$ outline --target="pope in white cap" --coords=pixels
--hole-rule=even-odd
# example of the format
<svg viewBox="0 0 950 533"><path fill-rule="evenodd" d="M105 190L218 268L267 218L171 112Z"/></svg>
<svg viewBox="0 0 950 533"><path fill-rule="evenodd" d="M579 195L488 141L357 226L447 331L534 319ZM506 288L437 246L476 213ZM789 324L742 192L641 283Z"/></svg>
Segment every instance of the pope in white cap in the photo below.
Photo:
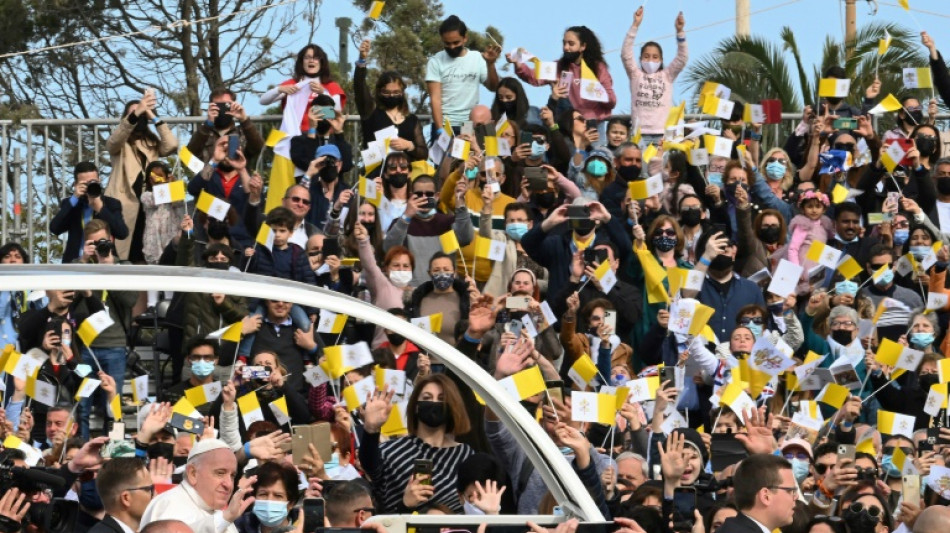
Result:
<svg viewBox="0 0 950 533"><path fill-rule="evenodd" d="M191 527L195 533L238 533L233 523L255 500L246 496L257 477L241 478L236 492L232 495L237 467L236 457L227 444L219 439L205 439L198 442L192 449L188 457L183 481L180 485L155 497L145 510L141 520L142 528L151 522L167 519L181 520Z"/></svg>

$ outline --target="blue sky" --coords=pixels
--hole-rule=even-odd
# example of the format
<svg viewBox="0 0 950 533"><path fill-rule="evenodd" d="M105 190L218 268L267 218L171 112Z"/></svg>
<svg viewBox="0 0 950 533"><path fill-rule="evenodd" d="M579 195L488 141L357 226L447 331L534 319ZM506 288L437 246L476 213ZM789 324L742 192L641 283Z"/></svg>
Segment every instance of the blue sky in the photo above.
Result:
<svg viewBox="0 0 950 533"><path fill-rule="evenodd" d="M561 54L560 42L563 30L570 25L587 25L600 37L613 79L618 102L615 112L628 112L630 108L629 84L620 59L620 46L631 23L634 12L642 3L619 0L542 1L534 0L443 0L444 13L459 15L472 29L483 30L488 24L499 28L505 38L505 51L521 46L547 61L556 60ZM684 11L691 60L698 59L714 47L719 40L735 33L734 0L647 0L644 20L639 32L637 44L654 39L662 45L667 63L675 55L674 20L680 9ZM795 32L805 62L817 62L820 58L820 47L827 34L843 40L844 2L837 0L751 0L751 12L773 8L751 17L752 35L766 36L777 42L780 28L788 24ZM913 9L931 12L917 12L912 16L897 6L896 0L880 0L877 15L872 17L867 0L858 0L857 11L858 25L873 22L893 22L912 29L918 28L915 17L933 37L946 58L950 56L950 3L946 0L909 0ZM338 31L334 24L334 18L346 16L358 23L364 15L347 0L322 1L320 12L321 24L315 39L335 61L338 57ZM292 65L288 65L261 82L262 90L287 78L283 75ZM531 103L542 103L549 95L549 90L526 87ZM262 111L255 98L244 97L252 112ZM677 86L676 100L680 100L687 89L681 81ZM482 102L491 102L491 95L483 88ZM349 52L351 62L359 56L352 45ZM498 70L501 76L513 75L513 71ZM502 57L496 65L498 69L507 64Z"/></svg>

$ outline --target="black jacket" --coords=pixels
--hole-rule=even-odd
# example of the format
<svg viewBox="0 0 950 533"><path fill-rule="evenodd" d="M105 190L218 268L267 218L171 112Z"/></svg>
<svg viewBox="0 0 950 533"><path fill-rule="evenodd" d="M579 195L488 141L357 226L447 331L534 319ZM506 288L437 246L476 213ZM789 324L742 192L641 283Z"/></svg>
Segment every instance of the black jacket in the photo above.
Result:
<svg viewBox="0 0 950 533"><path fill-rule="evenodd" d="M80 252L83 246L84 234L83 210L89 205L85 199L80 199L74 207L71 202L71 196L61 201L59 210L50 223L50 230L53 234L60 235L68 232L67 240L63 254L62 263L66 264L72 262L80 256ZM103 208L98 212L93 213L92 218L104 220L108 224L112 235L117 241L128 237L129 231L122 214L122 204L116 199L106 196L102 196Z"/></svg>
<svg viewBox="0 0 950 533"><path fill-rule="evenodd" d="M94 526L88 530L88 533L124 533L124 531L118 522L110 514L106 514L104 518Z"/></svg>
<svg viewBox="0 0 950 533"><path fill-rule="evenodd" d="M932 72L933 84L936 92L939 94L945 105L950 105L950 72L939 51L937 59L931 59L930 62Z"/></svg>
<svg viewBox="0 0 950 533"><path fill-rule="evenodd" d="M727 519L717 531L719 533L762 533L762 528L757 523L741 512L737 516Z"/></svg>

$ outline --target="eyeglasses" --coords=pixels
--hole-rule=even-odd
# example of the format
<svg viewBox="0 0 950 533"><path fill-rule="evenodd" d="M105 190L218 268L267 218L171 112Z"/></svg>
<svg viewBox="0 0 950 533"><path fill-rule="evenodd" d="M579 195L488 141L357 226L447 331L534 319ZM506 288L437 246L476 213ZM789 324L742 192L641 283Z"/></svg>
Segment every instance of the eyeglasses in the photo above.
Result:
<svg viewBox="0 0 950 533"><path fill-rule="evenodd" d="M217 356L213 354L192 354L189 356L191 360L196 361L214 362L217 358Z"/></svg>
<svg viewBox="0 0 950 533"><path fill-rule="evenodd" d="M430 198L434 198L436 194L435 191L414 191L413 196L417 198L425 197Z"/></svg>
<svg viewBox="0 0 950 533"><path fill-rule="evenodd" d="M674 237L676 236L676 232L675 229L671 228L667 228L665 229L658 229L654 234L654 236L660 236L662 235Z"/></svg>
<svg viewBox="0 0 950 533"><path fill-rule="evenodd" d="M835 465L816 463L814 466L816 472L819 476L823 476L829 468L830 467L834 466Z"/></svg>
<svg viewBox="0 0 950 533"><path fill-rule="evenodd" d="M140 490L149 492L151 496L154 496L155 490L155 486L153 485L155 484L147 486L135 487L125 489L125 490L130 491L138 491Z"/></svg>
<svg viewBox="0 0 950 533"><path fill-rule="evenodd" d="M322 249L316 249L308 252L308 256L313 257L318 256L322 254Z"/></svg>
<svg viewBox="0 0 950 533"><path fill-rule="evenodd" d="M855 143L835 143L833 147L835 150L852 151L855 147Z"/></svg>
<svg viewBox="0 0 950 533"><path fill-rule="evenodd" d="M714 166L710 165L708 168L709 172L714 173L719 172L717 173L721 173L725 170L725 165L718 166Z"/></svg>
<svg viewBox="0 0 950 533"><path fill-rule="evenodd" d="M765 322L762 317L744 317L739 319L739 324L746 326L750 324L763 325Z"/></svg>
<svg viewBox="0 0 950 533"><path fill-rule="evenodd" d="M784 491L793 497L797 496L798 492L798 487L796 486L789 487L777 486L769 487L769 490L777 491L778 490Z"/></svg>
<svg viewBox="0 0 950 533"><path fill-rule="evenodd" d="M875 272L883 267L890 267L891 263L887 262L889 263L879 264L871 264L869 265Z"/></svg>
<svg viewBox="0 0 950 533"><path fill-rule="evenodd" d="M289 200L294 203L299 203L303 205L308 206L312 203L309 199L303 198L296 196L292 196L288 198L290 199Z"/></svg>
<svg viewBox="0 0 950 533"><path fill-rule="evenodd" d="M898 447L890 446L886 446L882 448L882 453L885 455L893 455L896 449L900 449L904 454L906 456L912 456L916 453L913 447L904 446Z"/></svg>
<svg viewBox="0 0 950 533"><path fill-rule="evenodd" d="M783 164L787 164L787 159L783 158L779 158L771 157L766 160L766 164L767 163L777 162Z"/></svg>
<svg viewBox="0 0 950 533"><path fill-rule="evenodd" d="M852 321L837 321L831 323L831 327L834 328L850 328L855 326L855 323Z"/></svg>

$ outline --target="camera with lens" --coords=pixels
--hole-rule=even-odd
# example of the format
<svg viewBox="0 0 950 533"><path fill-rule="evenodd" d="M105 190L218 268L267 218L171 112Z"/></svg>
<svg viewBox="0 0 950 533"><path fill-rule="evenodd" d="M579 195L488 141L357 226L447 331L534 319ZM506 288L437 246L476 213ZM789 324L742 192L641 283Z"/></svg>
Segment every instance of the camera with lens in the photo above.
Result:
<svg viewBox="0 0 950 533"><path fill-rule="evenodd" d="M229 102L219 102L214 105L216 105L218 109L220 114L225 114L231 111L231 103Z"/></svg>
<svg viewBox="0 0 950 533"><path fill-rule="evenodd" d="M78 502L54 497L51 502L35 502L31 504L29 510L20 524L5 517L0 517L0 533L18 531L34 524L43 533L65 533L73 530L78 511ZM28 496L48 490L65 490L66 481L54 471L41 468L25 468L13 466L13 458L9 453L0 453L0 495L15 487Z"/></svg>
<svg viewBox="0 0 950 533"><path fill-rule="evenodd" d="M857 468L857 474L856 481L860 482L864 482L875 483L878 478L877 471L874 467L867 468Z"/></svg>
<svg viewBox="0 0 950 533"><path fill-rule="evenodd" d="M90 198L97 198L102 196L103 190L101 183L97 181L93 181L86 184L86 196Z"/></svg>
<svg viewBox="0 0 950 533"><path fill-rule="evenodd" d="M115 249L114 244L111 240L103 238L98 240L94 242L95 249L97 256L102 257L107 257L113 254Z"/></svg>

